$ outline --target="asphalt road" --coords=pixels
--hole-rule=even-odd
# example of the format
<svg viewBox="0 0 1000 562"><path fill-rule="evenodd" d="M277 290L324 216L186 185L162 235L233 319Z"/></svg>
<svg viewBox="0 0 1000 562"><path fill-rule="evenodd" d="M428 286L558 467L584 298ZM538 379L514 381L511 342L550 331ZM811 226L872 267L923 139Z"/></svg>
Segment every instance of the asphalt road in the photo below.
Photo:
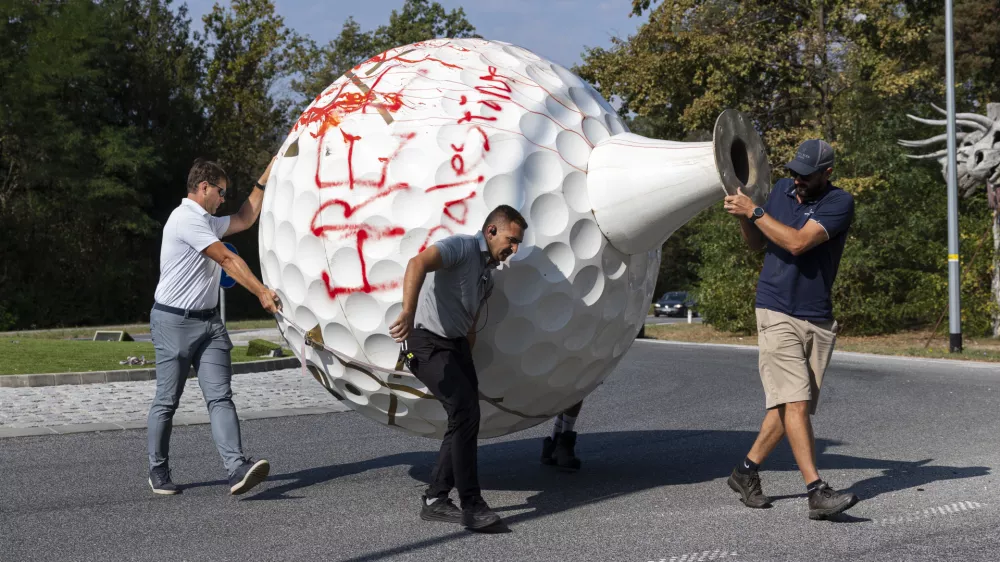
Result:
<svg viewBox="0 0 1000 562"><path fill-rule="evenodd" d="M507 519L511 533L484 535L418 519L418 497L430 473L436 442L399 433L352 413L246 421L242 429L248 451L273 461L272 478L255 493L241 499L229 497L207 425L174 428L172 461L175 480L185 486L183 495L171 497L153 496L146 486L143 430L0 439L0 561L141 560L422 560L767 561L1000 560L1000 491L993 486L993 466L1000 466L1000 378L995 367L836 354L815 421L821 474L836 487L852 489L863 500L839 521L808 521L803 483L784 444L764 463L763 486L778 501L768 510L745 509L725 484L727 474L750 446L762 414L763 396L756 372L756 350L638 341L606 383L588 399L578 425L583 471L563 475L537 463L540 441L550 424L480 444L481 480L487 500Z"/></svg>

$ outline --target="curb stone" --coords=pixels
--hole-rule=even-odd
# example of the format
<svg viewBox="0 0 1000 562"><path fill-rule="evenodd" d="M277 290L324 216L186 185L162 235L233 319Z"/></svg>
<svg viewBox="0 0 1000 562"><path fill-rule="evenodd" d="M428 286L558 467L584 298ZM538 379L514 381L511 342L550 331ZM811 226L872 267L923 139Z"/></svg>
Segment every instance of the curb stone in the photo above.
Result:
<svg viewBox="0 0 1000 562"><path fill-rule="evenodd" d="M105 383L155 380L155 368L45 374L0 375L0 388L14 388ZM232 364L234 375L301 367L298 357L289 357L237 363ZM194 378L197 372L192 367L187 378Z"/></svg>
<svg viewBox="0 0 1000 562"><path fill-rule="evenodd" d="M74 434L79 433L118 431L133 429L146 429L148 423L144 420L137 420L97 423L90 423L18 428L9 428L0 426L0 439L16 437L25 437ZM283 417L351 412L351 408L345 406L338 402L328 406L319 406L240 412L240 421ZM176 415L173 422L174 426L200 425L209 423L209 418L207 414L197 414L193 415Z"/></svg>

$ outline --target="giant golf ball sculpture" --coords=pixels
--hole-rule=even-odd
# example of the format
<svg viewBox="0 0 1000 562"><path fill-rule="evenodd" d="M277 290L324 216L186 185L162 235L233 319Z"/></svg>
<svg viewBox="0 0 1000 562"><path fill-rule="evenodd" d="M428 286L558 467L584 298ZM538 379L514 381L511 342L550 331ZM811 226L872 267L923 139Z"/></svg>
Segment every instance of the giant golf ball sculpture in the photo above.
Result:
<svg viewBox="0 0 1000 562"><path fill-rule="evenodd" d="M277 323L292 349L326 390L369 418L418 435L441 438L447 426L445 410L421 382L397 364L400 349L387 332L401 310L403 275L408 260L436 240L457 233L476 233L492 208L506 203L520 210L530 225L518 252L495 276L495 290L480 314L474 357L480 385L481 438L493 437L532 427L576 403L600 385L622 358L644 322L657 277L662 241L698 212L740 186L758 201L767 194L769 173L761 141L743 115L728 110L718 119L713 142L689 143L659 141L630 134L616 112L597 91L568 70L519 47L493 40L431 40L393 49L356 66L322 92L296 122L280 150L265 193L260 224L260 253L264 282L277 291L284 305Z"/></svg>

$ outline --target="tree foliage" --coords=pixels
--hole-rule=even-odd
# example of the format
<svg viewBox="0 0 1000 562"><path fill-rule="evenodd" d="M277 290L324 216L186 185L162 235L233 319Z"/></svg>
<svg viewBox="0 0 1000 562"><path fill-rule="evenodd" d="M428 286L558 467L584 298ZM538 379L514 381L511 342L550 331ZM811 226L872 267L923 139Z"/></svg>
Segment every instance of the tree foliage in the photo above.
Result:
<svg viewBox="0 0 1000 562"><path fill-rule="evenodd" d="M217 4L204 18L203 48L212 55L206 66L200 94L206 117L206 133L204 139L204 154L219 162L229 174L229 195L218 213L229 214L237 212L262 170L276 151L287 130L290 101L279 94L281 83L291 75L292 50L299 38L285 27L282 18L275 13L271 0L232 0L228 8ZM233 236L230 241L239 249L240 254L253 270L259 271L258 235L255 228ZM255 297L245 290L227 291L229 310L251 310L257 306Z"/></svg>
<svg viewBox="0 0 1000 562"><path fill-rule="evenodd" d="M9 0L0 4L0 329L107 323L142 319L148 313L157 280L160 227L183 194L187 171L197 155L219 160L231 174L231 194L222 212L234 212L301 106L353 66L389 48L431 38L477 36L462 9L447 10L431 0L403 0L380 27L366 31L348 17L336 38L322 46L287 29L269 0L232 0L216 6L204 19L204 35L193 34L186 9L165 0ZM835 312L849 332L875 333L933 324L947 301L945 189L936 165L906 161L895 139L927 137L926 129L903 118L906 113L927 114L928 103L943 101L943 20L940 0L746 0L633 0L634 15L647 19L632 37L615 40L609 48L588 49L578 72L608 96L618 98L633 130L646 136L691 141L710 140L715 117L727 107L749 113L766 142L775 178L804 138L825 137L837 150L834 182L856 196L858 208L834 292ZM762 257L745 249L735 221L718 207L705 211L666 242L658 290L697 289L706 320L724 329L753 331L753 295ZM968 111L995 99L1000 87L1000 8L992 2L955 0L955 26L959 108ZM967 274L963 275L963 319L968 333L987 333L991 308L989 243L968 266L991 222L982 192L961 202L961 243ZM248 293L233 290L232 315L259 310ZM251 230L235 242L256 270L256 234Z"/></svg>
<svg viewBox="0 0 1000 562"><path fill-rule="evenodd" d="M646 135L683 140L708 136L717 115L732 107L751 115L767 146L775 180L784 174L782 167L802 140L820 137L832 142L838 156L833 182L856 196L857 210L834 291L835 312L847 332L878 333L932 324L947 301L945 191L938 169L905 160L896 139L926 137L904 118L906 113L926 114L928 103L943 100L943 31L940 2L925 1L886 2L871 0L681 0L669 2L633 0L634 15L649 17L633 36L615 40L609 49L588 49L579 72L607 95L622 99L622 112L634 115ZM716 207L699 216L665 244L660 286L697 286L705 320L727 330L751 332L754 328L753 302L761 259L744 246L735 220ZM997 93L997 61L996 7L989 3L956 1L957 67L965 70L959 97L966 106L987 101ZM973 334L983 333L989 322L989 259L982 253L963 281L965 326ZM962 255L969 259L991 219L981 197L962 201ZM669 264L673 257L688 260L686 264Z"/></svg>
<svg viewBox="0 0 1000 562"><path fill-rule="evenodd" d="M0 4L0 329L95 324L140 320L148 315L158 276L159 246L162 224L185 195L186 176L193 160L200 156L220 161L230 175L230 195L220 213L235 213L288 128L294 99L285 90L293 79L321 79L300 74L301 47L312 42L287 30L270 0L233 0L217 5L203 19L204 35L193 33L186 8L172 6L170 0L11 0ZM341 60L350 65L394 45L443 35L469 36L475 33L461 9L446 11L436 2L408 0L378 30L362 33L349 18L338 40L311 53L339 73ZM252 229L233 240L253 269L257 269L257 233ZM230 317L259 310L251 294L231 290Z"/></svg>
<svg viewBox="0 0 1000 562"><path fill-rule="evenodd" d="M373 56L392 48L430 39L445 37L452 38L479 37L473 25L468 22L462 7L447 11L439 3L426 0L405 0L401 10L392 10L388 23L370 31L362 31L360 26L351 16L344 22L340 34L323 47L310 40L297 41L294 51L295 66L300 75L292 83L292 90L305 98L306 104L351 68Z"/></svg>
<svg viewBox="0 0 1000 562"><path fill-rule="evenodd" d="M0 88L0 235L0 324L25 326L109 321L129 309L133 314L150 303L149 279L157 273L156 261L150 259L158 229L154 205L176 186L177 178L198 147L188 139L198 134L201 119L194 94L202 53L187 41L188 23L182 12L174 15L162 1L109 0L98 4L87 2L42 3L25 1L5 3L0 11L3 40Z"/></svg>

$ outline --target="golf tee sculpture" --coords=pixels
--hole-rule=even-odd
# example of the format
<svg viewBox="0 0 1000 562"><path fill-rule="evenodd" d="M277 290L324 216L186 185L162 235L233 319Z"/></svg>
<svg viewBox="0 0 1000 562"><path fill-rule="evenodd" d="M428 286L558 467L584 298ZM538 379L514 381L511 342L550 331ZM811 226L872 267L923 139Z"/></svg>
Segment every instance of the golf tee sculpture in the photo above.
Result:
<svg viewBox="0 0 1000 562"><path fill-rule="evenodd" d="M474 358L479 378L482 439L533 427L582 399L602 383L625 354L644 322L656 282L662 242L694 215L739 188L762 204L771 183L763 144L744 115L725 111L715 125L713 142L687 143L649 139L629 133L615 111L599 93L567 69L511 44L477 39L441 39L392 49L356 66L322 92L296 122L282 146L264 197L260 229L260 253L264 282L279 293L284 306L277 323L292 349L319 382L347 405L377 421L418 435L441 438L446 428L447 414L419 380L397 366L399 347L387 333L401 309L403 275L407 261L436 240L455 233L476 233L490 209L506 203L522 211L529 223L525 241L506 269L495 275L495 288L480 316Z"/></svg>
<svg viewBox="0 0 1000 562"><path fill-rule="evenodd" d="M996 305L992 313L992 334L1000 337L1000 217L997 210L1000 196L1000 103L988 103L986 116L974 113L956 113L956 126L967 130L956 133L956 166L958 189L963 197L971 197L982 185L986 188L988 204L994 212L992 228L993 242L993 257L992 288L993 300ZM908 148L926 148L938 146L947 142L947 132L923 140L913 141L900 139L899 144ZM942 170L943 177L947 180L947 147L932 152L918 155L907 155L908 158L920 160L937 160ZM907 115L913 120L923 124L944 126L948 123L945 119L934 120ZM932 108L947 116L946 110L932 104Z"/></svg>
<svg viewBox="0 0 1000 562"><path fill-rule="evenodd" d="M985 185L988 189L989 200L991 208L997 208L995 190L1000 184L1000 103L990 103L988 107L987 115L972 113L956 113L956 127L968 129L956 133L957 149L956 157L957 165L958 188L964 197L970 196L981 186ZM902 140L898 141L901 146L912 148L926 148L944 144L947 140L947 132L926 139L917 141ZM933 159L938 161L942 168L943 175L947 177L947 149L943 148L932 152L919 155L906 155L913 159ZM945 119L934 120L908 115L910 119L923 124L944 126L948 123ZM942 114L947 115L945 110L932 104L933 108Z"/></svg>

